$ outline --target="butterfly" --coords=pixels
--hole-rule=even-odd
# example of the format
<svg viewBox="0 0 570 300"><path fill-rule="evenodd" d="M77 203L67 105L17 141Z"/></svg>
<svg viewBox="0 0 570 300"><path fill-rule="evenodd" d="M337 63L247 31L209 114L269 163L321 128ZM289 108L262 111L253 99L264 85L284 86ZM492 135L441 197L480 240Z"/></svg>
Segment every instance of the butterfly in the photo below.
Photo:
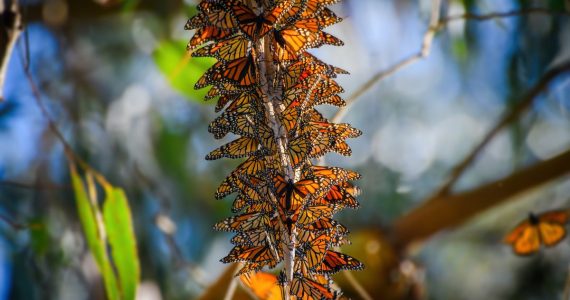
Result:
<svg viewBox="0 0 570 300"><path fill-rule="evenodd" d="M253 247L238 245L233 248L227 256L221 259L221 262L225 263L236 262L245 262L264 263L270 261L279 261L279 258L276 258L272 249L268 245L258 246L253 246Z"/></svg>
<svg viewBox="0 0 570 300"><path fill-rule="evenodd" d="M227 5L231 10L238 21L240 30L251 40L255 41L267 34L280 19L284 12L290 8L293 2L287 0L279 2L278 4L267 12L261 15L257 15L247 6L238 0L230 0Z"/></svg>
<svg viewBox="0 0 570 300"><path fill-rule="evenodd" d="M233 159L238 158L249 156L261 155L266 150L259 147L259 141L255 138L245 137L241 137L216 149L211 152L206 156L206 160L214 160L219 159L224 157Z"/></svg>
<svg viewBox="0 0 570 300"><path fill-rule="evenodd" d="M267 300L282 300L280 286L278 285L278 281L277 276L269 273L261 272L253 273L246 273L240 276L240 280L244 286L250 289L252 293L260 299Z"/></svg>
<svg viewBox="0 0 570 300"><path fill-rule="evenodd" d="M330 289L323 284L314 280L308 278L301 274L295 273L293 279L291 282L290 291L291 295L293 295L302 300L325 299L334 299L335 295L330 290Z"/></svg>
<svg viewBox="0 0 570 300"><path fill-rule="evenodd" d="M194 51L192 54L193 57L213 57L221 61L226 62L238 59L246 56L250 49L251 42L247 39L240 35L234 37L223 40L213 44L207 45Z"/></svg>
<svg viewBox="0 0 570 300"><path fill-rule="evenodd" d="M551 247L559 243L566 235L565 225L569 219L569 212L566 210L549 211L538 215L530 213L528 219L521 222L504 238L504 242L511 245L515 254L520 255L529 255L538 251L543 243L546 247Z"/></svg>
<svg viewBox="0 0 570 300"><path fill-rule="evenodd" d="M236 86L240 88L249 88L255 86L257 82L257 72L255 60L251 51L248 55L238 59L230 61L226 63L222 62L218 62L207 71L198 81L195 86L195 89L200 89L206 86L216 84L217 82L222 83L228 83Z"/></svg>
<svg viewBox="0 0 570 300"><path fill-rule="evenodd" d="M214 225L214 229L220 231L237 232L241 232L260 229L261 228L268 228L270 222L269 218L266 214L262 213L248 213L244 214L231 217L219 222Z"/></svg>
<svg viewBox="0 0 570 300"><path fill-rule="evenodd" d="M327 251L323 259L320 264L314 267L315 272L320 273L325 273L329 274L336 273L342 270L360 270L364 268L363 264L354 258L348 255L333 251Z"/></svg>
<svg viewBox="0 0 570 300"><path fill-rule="evenodd" d="M309 48L320 39L318 23L316 19L305 19L296 22L286 27L273 31L272 42L271 46L274 54L274 60L279 62L295 60L297 59L300 52Z"/></svg>
<svg viewBox="0 0 570 300"><path fill-rule="evenodd" d="M223 39L228 37L232 35L236 31L221 28L214 26L203 26L196 30L196 32L187 45L187 50L192 50L201 45L207 42L212 41Z"/></svg>

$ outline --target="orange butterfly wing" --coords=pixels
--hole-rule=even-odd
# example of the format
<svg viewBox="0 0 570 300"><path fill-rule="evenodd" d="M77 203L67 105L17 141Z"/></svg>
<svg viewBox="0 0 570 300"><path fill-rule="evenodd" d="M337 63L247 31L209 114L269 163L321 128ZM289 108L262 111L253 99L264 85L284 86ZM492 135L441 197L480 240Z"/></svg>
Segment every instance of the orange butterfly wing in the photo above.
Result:
<svg viewBox="0 0 570 300"><path fill-rule="evenodd" d="M540 233L541 239L544 244L549 247L558 244L566 235L566 230L564 226L568 222L569 218L569 213L565 210L557 210L555 211L545 212L539 216L539 220L538 229Z"/></svg>
<svg viewBox="0 0 570 300"><path fill-rule="evenodd" d="M278 285L278 281L275 275L263 272L258 272L254 274L249 273L240 276L240 279L243 285L251 290L259 299L268 300L281 300L280 286Z"/></svg>

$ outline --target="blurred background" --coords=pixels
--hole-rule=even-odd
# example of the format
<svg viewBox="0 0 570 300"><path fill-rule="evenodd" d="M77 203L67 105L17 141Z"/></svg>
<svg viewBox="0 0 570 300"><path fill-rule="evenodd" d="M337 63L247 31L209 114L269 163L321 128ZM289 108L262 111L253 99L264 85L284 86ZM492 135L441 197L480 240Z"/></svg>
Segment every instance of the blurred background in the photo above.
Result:
<svg viewBox="0 0 570 300"><path fill-rule="evenodd" d="M105 299L95 262L87 250L76 211L64 151L38 107L24 69L27 64L49 112L76 152L110 181L126 190L133 214L142 272L138 299L196 299L226 268L219 260L230 250L229 235L211 230L213 223L230 215L231 200L216 201L212 195L220 182L239 162L230 160L204 161L205 154L222 144L207 133L208 123L216 117L212 103L201 100L206 90L194 91L192 86L213 61L185 57L185 46L192 33L182 30L187 19L195 13L196 1L107 0L21 0L25 28L10 60L0 108L0 299ZM365 135L349 142L353 149L353 157L327 156L327 164L351 168L363 174L360 210L342 212L338 219L351 230L354 244L347 250L370 266L358 275L366 286L374 290L374 263L369 260L383 250L374 238L375 230L382 229L420 203L440 185L450 169L468 154L505 110L509 110L548 69L570 59L570 18L566 15L536 14L485 21L455 21L436 34L429 56L378 83L354 104L343 120L362 130ZM563 177L481 215L456 230L437 235L413 251L412 259L427 299L556 299L561 297L570 261L569 241L530 257L517 257L500 239L529 212L569 206L570 177ZM346 0L332 8L346 20L327 30L345 41L345 47L324 47L311 52L323 60L352 72L338 79L349 95L370 77L418 51L429 22L431 1ZM517 169L545 160L570 148L570 75L554 79L548 92L541 95L530 110L495 138L457 185L460 191L506 176ZM442 14L506 12L527 7L542 7L557 11L570 10L568 1L443 0ZM336 108L322 107L323 113L332 117Z"/></svg>

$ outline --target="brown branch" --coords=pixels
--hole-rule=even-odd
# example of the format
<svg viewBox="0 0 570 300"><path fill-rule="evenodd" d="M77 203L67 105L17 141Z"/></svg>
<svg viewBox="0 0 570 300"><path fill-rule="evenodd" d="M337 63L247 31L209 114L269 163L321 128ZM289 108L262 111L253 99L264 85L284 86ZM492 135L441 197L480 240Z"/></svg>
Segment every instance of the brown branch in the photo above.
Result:
<svg viewBox="0 0 570 300"><path fill-rule="evenodd" d="M483 139L471 152L467 157L452 170L450 175L435 195L438 196L449 194L454 185L461 177L461 176L476 159L479 154L494 137L505 127L509 124L517 120L521 114L525 112L530 107L534 101L549 85L555 78L564 73L570 71L570 61L568 61L555 68L552 69L543 76L535 86L533 86L515 106L512 110L508 111L487 134Z"/></svg>
<svg viewBox="0 0 570 300"><path fill-rule="evenodd" d="M355 93L346 100L346 106L338 110L332 119L336 123L340 122L353 104L380 81L396 73L402 69L429 56L434 36L438 32L444 28L451 22L462 20L485 21L494 19L521 16L531 14L560 15L569 16L570 13L565 11L553 11L543 8L532 8L506 12L500 13L493 13L481 15L470 13L463 14L446 17L438 21L438 15L434 12L435 0L432 9L432 15L430 19L430 25L424 35L421 46L419 51L413 54L384 70L377 73L357 89Z"/></svg>
<svg viewBox="0 0 570 300"><path fill-rule="evenodd" d="M391 230L391 237L396 249L403 250L413 242L424 239L434 234L461 224L478 214L492 207L505 202L515 196L566 174L570 173L570 149L565 152L553 158L516 172L502 179L484 185L475 189L453 195L435 197L428 200L412 211L395 222Z"/></svg>

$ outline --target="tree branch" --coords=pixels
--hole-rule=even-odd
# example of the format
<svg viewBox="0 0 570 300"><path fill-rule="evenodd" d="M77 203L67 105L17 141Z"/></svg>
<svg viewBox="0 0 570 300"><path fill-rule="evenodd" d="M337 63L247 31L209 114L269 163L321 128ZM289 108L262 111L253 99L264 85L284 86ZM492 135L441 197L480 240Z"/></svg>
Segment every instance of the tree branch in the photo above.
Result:
<svg viewBox="0 0 570 300"><path fill-rule="evenodd" d="M460 20L464 20L485 21L494 19L521 16L531 14L558 15L570 16L570 12L562 11L553 11L543 8L532 8L499 13L493 13L481 15L470 13L466 13L439 19L439 0L434 0L432 7L432 14L430 18L430 25L425 33L423 37L421 46L419 51L413 54L384 70L377 73L357 89L355 93L346 100L346 106L338 110L332 119L336 123L340 122L353 104L380 81L396 73L402 69L419 61L429 56L434 36L438 32L447 26L449 23ZM438 7L437 12L435 12L435 7Z"/></svg>
<svg viewBox="0 0 570 300"><path fill-rule="evenodd" d="M478 214L496 205L500 204L525 191L529 190L566 174L570 173L570 149L555 157L514 173L507 177L471 190L453 195L437 196L426 201L411 212L401 218L394 223L391 230L391 237L396 249L403 250L412 242L424 239L436 233L459 225Z"/></svg>

